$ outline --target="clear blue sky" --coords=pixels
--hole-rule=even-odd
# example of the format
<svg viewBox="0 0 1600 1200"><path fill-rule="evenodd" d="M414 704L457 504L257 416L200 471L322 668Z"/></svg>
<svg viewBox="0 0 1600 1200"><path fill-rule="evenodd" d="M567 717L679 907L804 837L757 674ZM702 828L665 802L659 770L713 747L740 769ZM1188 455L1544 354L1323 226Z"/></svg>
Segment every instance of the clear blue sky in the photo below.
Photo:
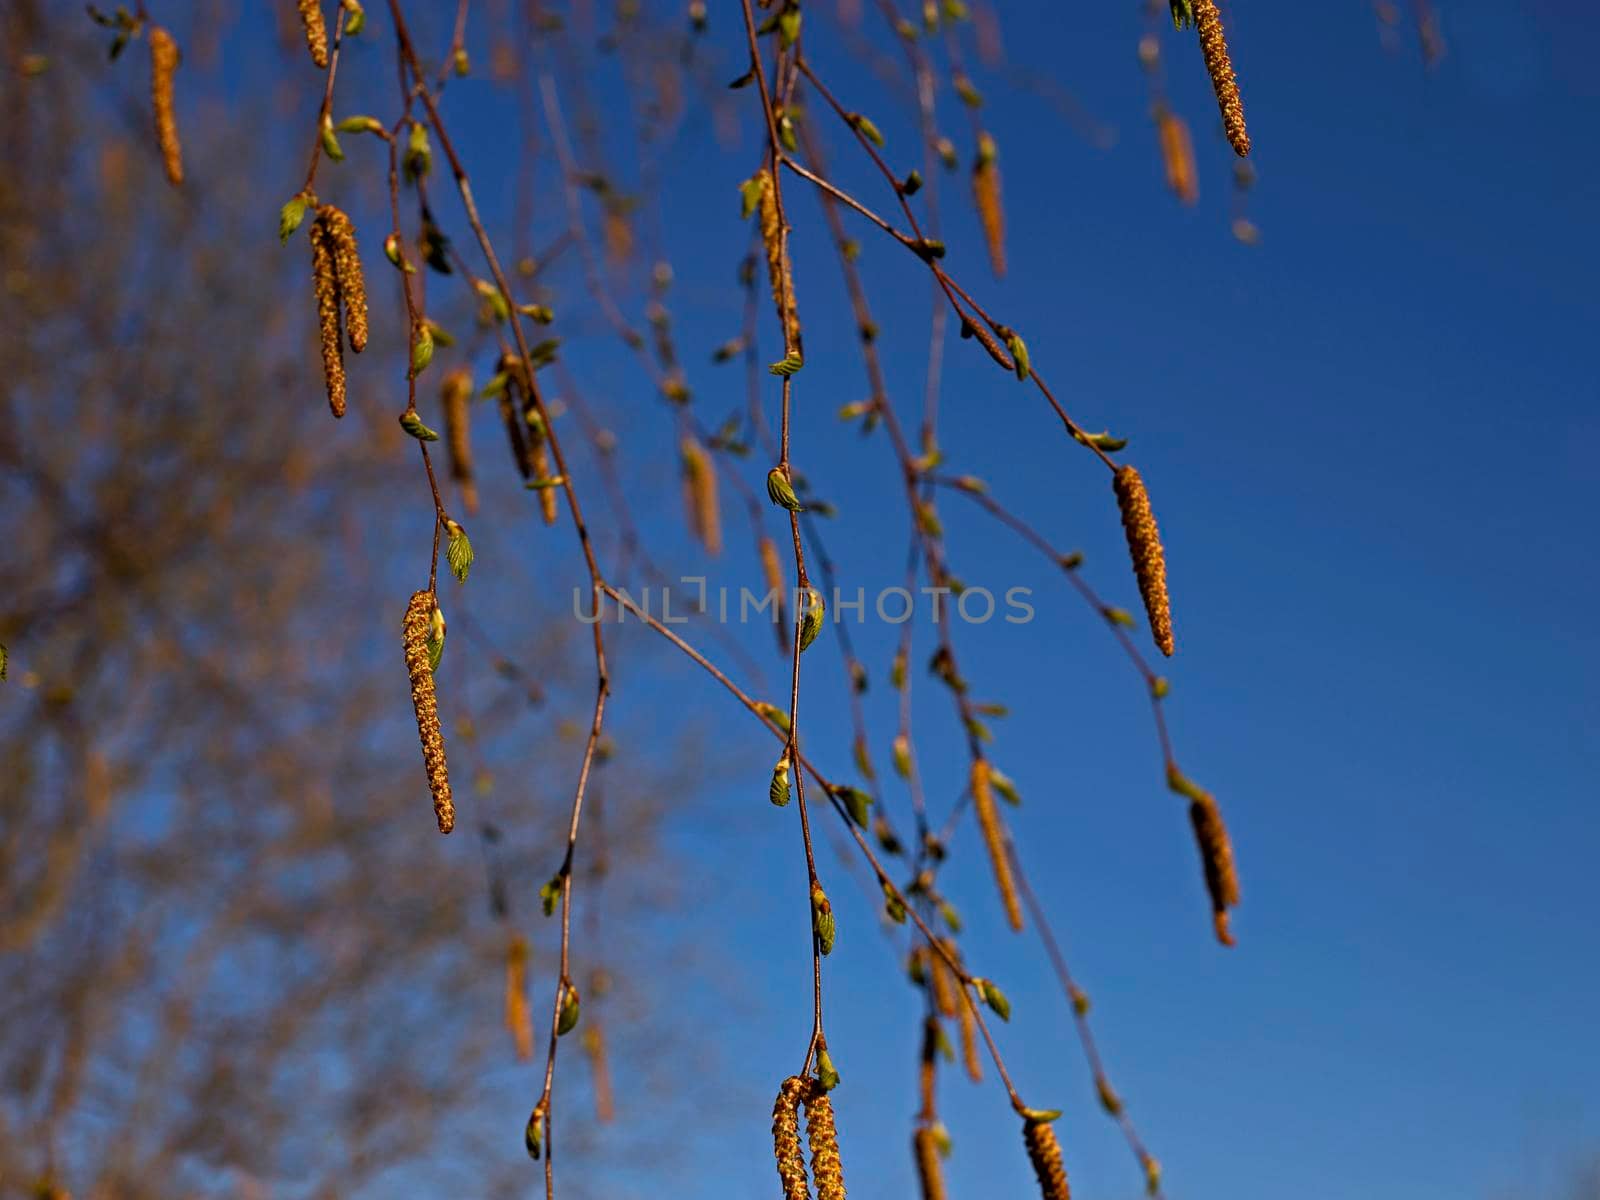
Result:
<svg viewBox="0 0 1600 1200"><path fill-rule="evenodd" d="M1244 888L1234 951L1213 944L1183 804L1165 791L1142 691L1105 632L1033 552L950 497L943 502L954 568L971 584L1033 587L1036 622L957 630L974 689L1012 705L993 752L1026 796L1013 827L1094 1009L1111 1075L1181 1200L1376 1199L1546 1194L1568 1162L1600 1145L1600 1038L1596 1038L1596 671L1600 571L1590 517L1598 473L1595 126L1600 104L1587 12L1569 0L1460 0L1443 8L1448 57L1425 75L1414 42L1386 56L1369 6L1233 3L1229 16L1261 179L1249 202L1264 239L1249 249L1228 235L1230 163L1191 35L1162 37L1174 102L1196 131L1202 201L1185 211L1164 191L1135 50L1138 6L1005 5L1011 61L1055 78L1119 135L1109 149L1091 147L1023 90L979 71L1002 156L1013 272L1002 285L989 278L960 174L944 184L951 270L1028 337L1035 362L1084 426L1121 433L1150 485L1165 535L1179 644L1169 711L1181 762L1220 797L1233 831ZM726 758L715 790L685 813L676 844L709 862L695 896L725 998L702 1031L726 1104L701 1134L711 1164L618 1174L615 1188L737 1198L773 1192L767 1110L778 1081L798 1066L809 1023L807 923L795 812L765 805L771 747L716 687L655 660L635 678L623 663L614 711L621 727L699 725ZM908 1196L918 1009L870 902L822 848L842 934L827 968L828 1035L845 1082L836 1098L852 1195ZM1118 603L1135 602L1106 473L1068 440L1036 394L999 374L972 344L951 341L943 405L946 452L1060 544L1085 550L1089 577ZM848 586L900 583L906 523L887 445L841 427L833 413L866 385L816 205L793 205L808 364L796 383L795 461L841 509L829 540ZM1034 938L1006 933L970 826L948 876L969 923L968 960L1006 985L1017 1013L1002 1042L1029 1103L1066 1109L1061 1136L1081 1195L1134 1197L1141 1181L1115 1129L1097 1110L1066 1010ZM733 188L755 163L753 123L737 147L718 147L702 120L686 127L661 184L666 249L679 272L672 310L701 413L713 425L743 400L738 368L708 366L710 348L738 330L733 268L746 243ZM612 340L573 339L567 360L646 467L637 481L661 561L706 566L680 529L669 415ZM1015 1122L995 1084L974 1088L948 1070L941 1103L955 1138L951 1194L974 1199L1032 1194ZM859 225L895 401L913 418L920 403L928 305L926 276L905 253ZM837 655L825 645L807 655L803 727L814 754L848 777L849 729ZM936 814L958 794L965 767L945 696L918 669L916 723ZM885 130L894 162L913 164L914 123L838 46L812 34L818 67ZM887 672L894 630L855 630L875 677L869 703L881 766L894 728ZM713 572L736 585L754 576L743 517L729 504L729 552ZM727 78L741 71L734 8L716 4L709 39ZM511 134L482 124L463 144L470 168L488 174ZM541 579L579 580L577 556L563 539L538 549ZM873 177L835 153L840 175L889 208ZM451 93L465 120L489 93L470 79ZM777 689L765 628L742 631ZM558 194L537 197L542 228L561 224ZM946 96L947 126L965 139L961 115ZM391 59L367 49L385 86Z"/></svg>

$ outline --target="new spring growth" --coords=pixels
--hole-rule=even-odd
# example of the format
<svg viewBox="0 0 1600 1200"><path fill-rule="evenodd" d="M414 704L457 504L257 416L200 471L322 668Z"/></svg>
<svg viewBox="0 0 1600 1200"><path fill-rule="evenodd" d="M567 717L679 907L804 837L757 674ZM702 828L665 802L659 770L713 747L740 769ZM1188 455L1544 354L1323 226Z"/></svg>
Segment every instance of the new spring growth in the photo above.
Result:
<svg viewBox="0 0 1600 1200"><path fill-rule="evenodd" d="M442 610L436 605L430 618L427 645L429 672L436 672L441 661L445 646L446 632L446 623Z"/></svg>
<svg viewBox="0 0 1600 1200"><path fill-rule="evenodd" d="M757 701L754 706L758 713L787 736L790 731L790 723L788 715L784 710L769 702Z"/></svg>
<svg viewBox="0 0 1600 1200"><path fill-rule="evenodd" d="M418 591L412 595L407 607L402 628L403 649L425 768L439 830L447 835L454 827L454 812L445 754L445 747L439 720L433 675L429 662L428 644L433 616L437 608L432 591Z"/></svg>
<svg viewBox="0 0 1600 1200"><path fill-rule="evenodd" d="M836 934L836 924L830 901L820 885L813 883L810 896L814 931L820 952L824 957L832 952Z"/></svg>
<svg viewBox="0 0 1600 1200"><path fill-rule="evenodd" d="M321 120L320 133L322 149L329 159L336 162L341 162L346 157L337 138L334 124L330 114L324 114Z"/></svg>
<svg viewBox="0 0 1600 1200"><path fill-rule="evenodd" d="M403 169L407 182L414 183L430 173L432 162L431 144L426 126L419 121L413 121L411 125L403 161Z"/></svg>
<svg viewBox="0 0 1600 1200"><path fill-rule="evenodd" d="M973 983L986 1005L1004 1021L1009 1022L1011 1010L1009 1000L997 985L985 978L974 978Z"/></svg>
<svg viewBox="0 0 1600 1200"><path fill-rule="evenodd" d="M893 761L896 772L901 778L910 778L912 771L912 760L909 739L905 734L897 734L893 743Z"/></svg>
<svg viewBox="0 0 1600 1200"><path fill-rule="evenodd" d="M307 46L314 65L321 70L325 70L329 64L327 31L320 0L298 0L298 9Z"/></svg>
<svg viewBox="0 0 1600 1200"><path fill-rule="evenodd" d="M1190 818L1200 853L1207 890L1212 906L1215 933L1221 944L1235 945L1229 926L1229 909L1239 903L1239 887L1230 839L1218 805L1213 797L1182 774L1175 764L1168 764L1167 775L1169 788L1190 800Z"/></svg>
<svg viewBox="0 0 1600 1200"><path fill-rule="evenodd" d="M793 512L802 512L806 508L798 499L789 478L782 467L774 467L768 472L766 484L768 497L773 504Z"/></svg>
<svg viewBox="0 0 1600 1200"><path fill-rule="evenodd" d="M1005 841L1005 835L994 800L993 770L985 759L979 758L974 760L970 775L970 789L973 797L975 814L991 861L992 870L1010 927L1019 933L1023 927L1022 910Z"/></svg>
<svg viewBox="0 0 1600 1200"><path fill-rule="evenodd" d="M1114 487L1132 563L1155 643L1165 656L1173 655L1175 646L1167 587L1163 546L1145 485L1138 471L1130 466L1122 466L1115 472Z"/></svg>
<svg viewBox="0 0 1600 1200"><path fill-rule="evenodd" d="M556 1031L558 1036L564 1036L578 1025L580 1014L580 1000L577 986L567 979L563 985L562 999L558 1018Z"/></svg>
<svg viewBox="0 0 1600 1200"><path fill-rule="evenodd" d="M1220 12L1214 0L1193 0L1192 11L1206 68L1211 80L1222 118L1227 139L1238 156L1245 157L1250 153L1251 145L1245 122L1241 98L1230 56Z"/></svg>
<svg viewBox="0 0 1600 1200"><path fill-rule="evenodd" d="M799 1134L798 1112L801 1100L810 1087L810 1081L800 1076L792 1076L782 1083L774 1105L772 1129L776 1164L782 1187L784 1200L809 1200L809 1189Z"/></svg>
<svg viewBox="0 0 1600 1200"><path fill-rule="evenodd" d="M872 803L872 797L863 790L847 785L835 785L832 789L832 795L837 798L844 807L851 820L859 827L865 829L869 823L869 808Z"/></svg>
<svg viewBox="0 0 1600 1200"><path fill-rule="evenodd" d="M817 589L808 587L801 598L802 610L799 637L799 649L802 653L813 643L823 627L825 616L825 603L821 594Z"/></svg>
<svg viewBox="0 0 1600 1200"><path fill-rule="evenodd" d="M341 5L347 15L344 32L348 36L357 36L364 27L366 17L365 10L358 0L341 0Z"/></svg>
<svg viewBox="0 0 1600 1200"><path fill-rule="evenodd" d="M563 873L558 873L545 883L541 888L539 894L543 915L547 917L553 916L562 899L563 891Z"/></svg>
<svg viewBox="0 0 1600 1200"><path fill-rule="evenodd" d="M1041 1113L1035 1116L1035 1110L1026 1110L1023 1133L1028 1155L1039 1183L1042 1200L1070 1200L1070 1191L1058 1141L1051 1122L1059 1113L1050 1116Z"/></svg>
<svg viewBox="0 0 1600 1200"><path fill-rule="evenodd" d="M151 61L151 88L153 113L158 142L166 175L172 186L179 186L183 181L181 150L175 115L173 78L180 59L178 47L169 33L161 26L151 26L148 36Z"/></svg>
<svg viewBox="0 0 1600 1200"><path fill-rule="evenodd" d="M775 806L784 808L790 801L790 760L787 752L775 765L769 787L769 801Z"/></svg>
<svg viewBox="0 0 1600 1200"><path fill-rule="evenodd" d="M1006 268L1004 241L1004 216L1001 201L1001 184L996 143L992 136L986 132L980 134L972 176L974 200L980 219L993 271L997 277L1004 276Z"/></svg>
<svg viewBox="0 0 1600 1200"><path fill-rule="evenodd" d="M279 217L279 230L280 242L286 244L288 240L299 228L313 199L304 192L293 197L281 207Z"/></svg>
<svg viewBox="0 0 1600 1200"><path fill-rule="evenodd" d="M904 924L907 919L907 912L904 902L890 883L886 880L880 880L880 886L885 898L885 912L889 919L897 924Z"/></svg>
<svg viewBox="0 0 1600 1200"><path fill-rule="evenodd" d="M1003 325L999 331L1012 357L1016 376L1021 381L1026 381L1031 373L1031 361L1026 343L1016 331Z"/></svg>
<svg viewBox="0 0 1600 1200"><path fill-rule="evenodd" d="M534 1108L525 1127L525 1147L531 1159L537 1160L541 1157L543 1125L545 1114L545 1105L542 1099Z"/></svg>
<svg viewBox="0 0 1600 1200"><path fill-rule="evenodd" d="M876 147L882 149L885 145L885 139L875 123L863 114L855 113L849 116L850 122L857 131Z"/></svg>
<svg viewBox="0 0 1600 1200"><path fill-rule="evenodd" d="M430 442L439 440L439 434L422 422L415 409L408 409L399 417L399 423L404 431L411 436L421 441Z"/></svg>
<svg viewBox="0 0 1600 1200"><path fill-rule="evenodd" d="M432 327L425 321L418 325L413 337L411 357L411 376L420 375L432 361L435 347L435 339Z"/></svg>
<svg viewBox="0 0 1600 1200"><path fill-rule="evenodd" d="M469 539L461 525L452 519L446 518L445 527L448 537L446 548L446 558L450 569L460 583L465 583L474 559L474 552Z"/></svg>
<svg viewBox="0 0 1600 1200"><path fill-rule="evenodd" d="M824 1094L833 1090L840 1084L840 1076L830 1055L825 1044L818 1047L816 1085Z"/></svg>

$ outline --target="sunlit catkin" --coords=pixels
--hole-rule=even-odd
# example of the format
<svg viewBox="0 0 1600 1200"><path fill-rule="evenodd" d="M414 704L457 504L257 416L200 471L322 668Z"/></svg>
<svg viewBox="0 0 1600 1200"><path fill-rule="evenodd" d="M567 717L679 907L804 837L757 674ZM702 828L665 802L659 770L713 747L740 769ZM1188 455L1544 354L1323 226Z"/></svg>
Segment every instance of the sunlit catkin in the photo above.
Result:
<svg viewBox="0 0 1600 1200"><path fill-rule="evenodd" d="M434 679L430 668L427 644L431 619L436 606L435 595L430 591L418 591L410 598L402 628L404 653L423 756L439 830L447 835L454 827L454 811L446 763L445 748L438 715Z"/></svg>
<svg viewBox="0 0 1600 1200"><path fill-rule="evenodd" d="M976 759L971 769L970 782L975 812L984 841L990 857L997 887L1005 909L1008 922L1014 931L1022 931L1023 923L1021 905L1005 843L1005 837L995 802L988 764L985 759Z"/></svg>
<svg viewBox="0 0 1600 1200"><path fill-rule="evenodd" d="M464 507L469 514L475 514L479 508L470 435L470 403L472 391L471 373L466 368L458 368L445 376L440 391L451 476L459 486Z"/></svg>
<svg viewBox="0 0 1600 1200"><path fill-rule="evenodd" d="M959 1006L958 1023L964 1069L973 1083L983 1082L983 1063L979 1046L975 1012L972 1004L964 1000Z"/></svg>
<svg viewBox="0 0 1600 1200"><path fill-rule="evenodd" d="M533 1051L533 1032L531 1010L527 996L527 978L528 944L521 935L514 935L507 946L505 992L505 1024L512 1036L517 1059L524 1061L531 1059Z"/></svg>
<svg viewBox="0 0 1600 1200"><path fill-rule="evenodd" d="M807 1135L811 1156L811 1175L817 1191L817 1200L845 1200L846 1195L834 1116L829 1097L818 1082L811 1081L805 1104Z"/></svg>
<svg viewBox="0 0 1600 1200"><path fill-rule="evenodd" d="M1116 470L1114 488L1137 581L1155 643L1164 655L1172 656L1175 646L1167 588L1164 554L1159 531L1143 481L1135 467L1124 466Z"/></svg>
<svg viewBox="0 0 1600 1200"><path fill-rule="evenodd" d="M1246 126L1241 97L1231 60L1220 12L1214 0L1193 0L1193 11L1205 65L1212 82L1221 113L1228 142L1240 157L1248 156L1251 146Z"/></svg>
<svg viewBox="0 0 1600 1200"><path fill-rule="evenodd" d="M946 1192L942 1170L942 1165L937 1136L931 1128L919 1127L913 1135L913 1151L918 1177L921 1200L946 1200Z"/></svg>
<svg viewBox="0 0 1600 1200"><path fill-rule="evenodd" d="M708 455L699 442L692 438L684 438L681 444L684 498L692 532L710 554L720 554L722 543L716 472Z"/></svg>
<svg viewBox="0 0 1600 1200"><path fill-rule="evenodd" d="M939 948L928 951L927 956L932 995L937 1011L947 1017L956 1016L960 1006L960 983L946 958L955 959L955 944L949 939L940 939Z"/></svg>
<svg viewBox="0 0 1600 1200"><path fill-rule="evenodd" d="M787 631L789 627L785 613L785 582L782 563L776 543L770 537L762 536L758 548L764 585L767 594L776 597L774 608L774 625L780 652L787 652L790 644Z"/></svg>
<svg viewBox="0 0 1600 1200"><path fill-rule="evenodd" d="M176 187L184 181L181 150L174 109L174 75L179 62L179 50L172 36L162 27L152 25L148 34L151 63L151 83L152 105L158 143L165 171L170 183Z"/></svg>
<svg viewBox="0 0 1600 1200"><path fill-rule="evenodd" d="M309 223L308 230L312 253L313 281L318 317L320 347L328 399L331 411L336 418L342 417L346 410L346 382L340 321L339 291L332 240L323 222L317 219Z"/></svg>
<svg viewBox="0 0 1600 1200"><path fill-rule="evenodd" d="M791 266L778 207L775 187L770 170L764 169L758 174L758 208L760 228L766 255L772 297L783 327L786 353L797 353L800 348L800 327Z"/></svg>
<svg viewBox="0 0 1600 1200"><path fill-rule="evenodd" d="M1197 174L1191 139L1186 123L1179 116L1163 107L1156 115L1158 137L1168 186L1184 205L1194 205L1198 198Z"/></svg>
<svg viewBox="0 0 1600 1200"><path fill-rule="evenodd" d="M801 1099L809 1090L810 1081L800 1076L791 1076L783 1082L774 1105L772 1130L777 1168L783 1190L784 1200L809 1200L809 1190L799 1133L798 1110Z"/></svg>
<svg viewBox="0 0 1600 1200"><path fill-rule="evenodd" d="M615 1105L605 1038L602 1024L597 1020L585 1024L582 1045L590 1065L594 1106L596 1119L602 1123L611 1123L615 1117Z"/></svg>
<svg viewBox="0 0 1600 1200"><path fill-rule="evenodd" d="M993 138L986 132L979 136L977 155L972 174L974 201L979 215L992 268L997 277L1004 276L1006 268L1006 258L1004 240L1004 215L1001 200L1001 184L996 145Z"/></svg>
<svg viewBox="0 0 1600 1200"><path fill-rule="evenodd" d="M1190 804L1190 817L1201 856L1207 890L1212 904L1214 925L1217 939L1225 945L1235 944L1229 926L1229 909L1239 902L1239 890L1230 839L1219 808L1209 793L1202 793Z"/></svg>
<svg viewBox="0 0 1600 1200"><path fill-rule="evenodd" d="M1029 1158L1033 1166L1039 1183L1042 1200L1070 1200L1070 1191L1061 1153L1053 1126L1048 1120L1025 1119L1023 1132Z"/></svg>
<svg viewBox="0 0 1600 1200"><path fill-rule="evenodd" d="M307 45L314 64L320 69L328 68L328 51L327 32L320 0L298 0L298 8L305 35Z"/></svg>
<svg viewBox="0 0 1600 1200"><path fill-rule="evenodd" d="M346 333L350 347L356 353L363 351L368 341L368 316L366 292L358 247L352 222L342 210L331 204L324 204L317 209L317 221L325 227L333 257L338 296L344 311Z"/></svg>

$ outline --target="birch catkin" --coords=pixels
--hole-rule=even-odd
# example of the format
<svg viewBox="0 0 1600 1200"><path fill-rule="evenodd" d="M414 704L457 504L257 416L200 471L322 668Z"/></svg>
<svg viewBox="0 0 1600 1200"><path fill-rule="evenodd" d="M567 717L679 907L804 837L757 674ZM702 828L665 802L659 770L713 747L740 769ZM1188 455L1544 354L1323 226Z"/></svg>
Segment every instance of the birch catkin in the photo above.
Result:
<svg viewBox="0 0 1600 1200"><path fill-rule="evenodd" d="M299 15L303 26L307 45L314 64L320 69L326 69L329 62L326 26L320 0L298 0Z"/></svg>
<svg viewBox="0 0 1600 1200"><path fill-rule="evenodd" d="M919 1127L913 1135L913 1152L917 1170L921 1200L947 1200L937 1136L930 1127Z"/></svg>
<svg viewBox="0 0 1600 1200"><path fill-rule="evenodd" d="M308 233L312 251L313 281L318 316L320 348L330 410L337 419L346 412L346 378L344 369L338 282L332 240L321 219L309 222Z"/></svg>
<svg viewBox="0 0 1600 1200"><path fill-rule="evenodd" d="M1008 922L1013 930L1021 932L1023 925L1021 906L1005 844L1005 837L996 808L987 760L979 759L973 763L970 780L975 812L991 862L997 886L1005 909Z"/></svg>
<svg viewBox="0 0 1600 1200"><path fill-rule="evenodd" d="M1227 946L1235 944L1229 926L1229 909L1239 902L1239 890L1230 839L1219 808L1209 793L1202 793L1190 804L1190 818L1201 855L1207 890L1212 903L1214 924L1217 939Z"/></svg>
<svg viewBox="0 0 1600 1200"><path fill-rule="evenodd" d="M780 652L787 652L790 644L787 631L789 627L785 615L783 567L776 544L772 538L762 535L758 548L766 594L776 597L774 609L774 623Z"/></svg>
<svg viewBox="0 0 1600 1200"><path fill-rule="evenodd" d="M1059 1146L1053 1126L1049 1121L1026 1119L1023 1132L1028 1154L1039 1183L1042 1200L1070 1200L1070 1190Z"/></svg>
<svg viewBox="0 0 1600 1200"><path fill-rule="evenodd" d="M1185 205L1194 205L1198 198L1197 175L1189 131L1181 117L1164 108L1157 113L1156 119L1161 152L1168 186Z"/></svg>
<svg viewBox="0 0 1600 1200"><path fill-rule="evenodd" d="M681 444L681 450L685 501L692 532L710 554L717 555L721 549L721 528L716 475L709 457L699 442L692 438L684 438Z"/></svg>
<svg viewBox="0 0 1600 1200"><path fill-rule="evenodd" d="M813 1080L805 1101L807 1134L811 1155L811 1175L817 1191L817 1200L845 1200L846 1196L834 1117L830 1099L819 1083Z"/></svg>
<svg viewBox="0 0 1600 1200"><path fill-rule="evenodd" d="M1132 562L1154 640L1164 655L1171 656L1175 647L1167 588L1164 554L1159 531L1144 483L1137 470L1129 465L1116 470L1114 486Z"/></svg>
<svg viewBox="0 0 1600 1200"><path fill-rule="evenodd" d="M151 26L148 35L151 63L151 83L152 105L158 143L165 171L170 183L175 186L183 183L183 168L174 107L174 76L180 57L178 47L169 33L161 26Z"/></svg>
<svg viewBox="0 0 1600 1200"><path fill-rule="evenodd" d="M356 353L363 351L368 341L368 314L363 272L352 222L342 210L331 204L324 204L317 209L317 221L324 225L332 254L338 297L343 307L346 330L350 347Z"/></svg>
<svg viewBox="0 0 1600 1200"><path fill-rule="evenodd" d="M979 139L977 155L972 174L974 201L979 215L992 268L997 277L1004 277L1006 269L1006 258L1004 242L1004 217L1001 199L1001 183L995 142L989 133L982 133Z"/></svg>
<svg viewBox="0 0 1600 1200"><path fill-rule="evenodd" d="M410 598L403 624L403 646L425 767L440 833L448 834L454 826L454 809L448 777L444 743L438 715L434 679L430 669L427 645L430 623L436 604L432 591L418 591Z"/></svg>
<svg viewBox="0 0 1600 1200"><path fill-rule="evenodd" d="M799 1134L798 1110L802 1096L809 1090L809 1080L799 1076L791 1076L783 1082L774 1105L772 1130L777 1168L782 1185L784 1200L809 1200L809 1191Z"/></svg>
<svg viewBox="0 0 1600 1200"><path fill-rule="evenodd" d="M459 485L464 506L469 515L478 512L478 500L470 435L470 403L472 384L470 372L464 368L459 368L446 375L441 388L441 400L451 475Z"/></svg>
<svg viewBox="0 0 1600 1200"><path fill-rule="evenodd" d="M760 227L766 256L772 297L783 327L786 353L797 353L800 348L800 328L790 258L788 254L778 207L775 186L770 170L764 168L758 175L759 183L758 211Z"/></svg>
<svg viewBox="0 0 1600 1200"><path fill-rule="evenodd" d="M524 938L516 934L508 944L506 960L505 1023L512 1036L517 1059L524 1061L531 1059L533 1051L533 1032L530 1006L527 997L527 973L528 947Z"/></svg>
<svg viewBox="0 0 1600 1200"><path fill-rule="evenodd" d="M1204 62L1213 85L1229 143L1240 157L1248 156L1251 146L1246 127L1241 97L1231 60L1220 12L1214 0L1194 0L1193 10Z"/></svg>

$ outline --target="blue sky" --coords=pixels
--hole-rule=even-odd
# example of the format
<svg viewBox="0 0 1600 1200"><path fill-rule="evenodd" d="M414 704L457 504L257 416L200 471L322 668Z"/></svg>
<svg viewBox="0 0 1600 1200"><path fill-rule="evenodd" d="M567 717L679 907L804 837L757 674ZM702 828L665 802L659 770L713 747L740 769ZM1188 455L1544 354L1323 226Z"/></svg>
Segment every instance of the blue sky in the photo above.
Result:
<svg viewBox="0 0 1600 1200"><path fill-rule="evenodd" d="M961 659L978 693L1010 704L993 753L1025 795L1013 829L1094 1009L1111 1076L1182 1200L1548 1195L1566 1164L1600 1145L1600 1039L1595 1038L1596 674L1600 570L1590 523L1600 393L1593 364L1599 92L1577 4L1462 1L1443 9L1447 58L1425 74L1413 41L1385 55L1369 7L1233 4L1228 15L1261 177L1248 202L1263 241L1243 247L1228 234L1230 160L1191 35L1162 35L1172 101L1196 132L1202 200L1182 210L1164 189L1135 51L1138 6L1005 5L1011 62L1059 81L1118 136L1095 148L1003 74L975 70L1002 153L1012 274L990 278L960 174L943 182L951 271L1028 338L1035 363L1083 425L1127 436L1165 532L1178 642L1169 712L1181 762L1220 798L1233 830L1244 890L1234 951L1213 944L1183 804L1166 791L1141 688L1104 629L1034 553L953 496L942 501L954 568L972 585L1033 588L1036 621L957 628ZM620 636L618 727L699 730L721 759L712 789L687 809L673 845L699 862L692 889L723 994L703 1061L725 1101L700 1134L712 1168L673 1161L648 1177L703 1196L770 1194L769 1097L799 1062L809 1025L807 922L796 815L763 800L772 748L721 691L657 655L636 671ZM900 583L906 522L888 445L840 425L835 410L867 389L818 207L790 182L807 365L796 381L795 462L841 510L826 532L848 588ZM852 1193L908 1195L918 1008L871 902L822 846L842 932L826 973L829 1042L846 1082L835 1096ZM954 470L975 472L1058 544L1086 551L1088 577L1117 603L1136 602L1106 474L1066 438L1038 395L997 372L972 343L950 341L941 436ZM968 961L1006 986L1016 1013L1001 1042L1028 1103L1065 1109L1061 1136L1080 1194L1132 1198L1142 1182L1113 1126L1098 1113L1062 998L1034 938L1005 931L970 825L947 874L968 923ZM738 146L717 145L703 119L687 124L662 175L660 229L679 278L670 300L700 412L709 425L742 403L742 374L708 359L741 319L732 271L747 244L734 193L758 151L750 120ZM661 559L696 575L708 566L681 531L669 414L615 343L597 334L568 341L567 360L638 462L642 518ZM956 1141L951 1194L1011 1197L1033 1188L1014 1120L993 1080L978 1089L946 1071L940 1102ZM903 251L858 225L895 402L911 420L920 409L929 301L925 271ZM836 41L813 35L810 53L845 101L872 114L898 163L915 163L912 115ZM805 741L835 775L849 775L849 727L838 655L822 644L805 657ZM945 696L917 669L916 729L936 816L959 794L966 768ZM503 94L471 79L451 87L469 169L486 174L510 148ZM895 726L887 670L897 631L875 623L853 630L874 676L868 705L881 767ZM730 502L727 555L710 572L735 586L754 577L746 527ZM720 78L742 71L734 9L718 5L708 38ZM565 539L535 549L539 578L571 586L581 566ZM838 175L886 211L881 185L834 141ZM348 87L370 78L389 112L389 52L368 48ZM738 630L777 693L779 669L765 628ZM540 228L560 227L559 195L537 197ZM479 196L505 219L507 191L480 184ZM621 1171L608 1187L643 1190L645 1175ZM946 126L965 140L962 115L945 95ZM906 798L889 786L891 810L907 826ZM663 987L703 984L691 968Z"/></svg>

